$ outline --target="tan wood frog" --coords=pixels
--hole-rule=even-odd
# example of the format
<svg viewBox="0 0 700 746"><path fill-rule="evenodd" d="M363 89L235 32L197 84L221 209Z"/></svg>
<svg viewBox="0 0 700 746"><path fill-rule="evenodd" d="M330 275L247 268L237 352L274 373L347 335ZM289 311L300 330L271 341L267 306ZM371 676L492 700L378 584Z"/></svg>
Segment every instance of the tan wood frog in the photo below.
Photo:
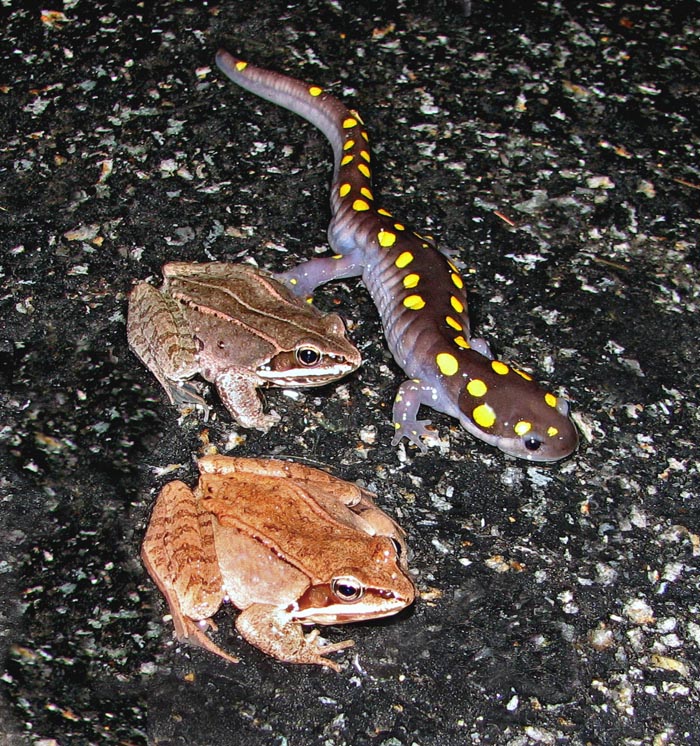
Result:
<svg viewBox="0 0 700 746"><path fill-rule="evenodd" d="M208 408L191 379L198 374L215 385L222 401L235 420L243 426L266 431L280 419L278 413L265 414L256 389L261 386L303 387L320 386L338 379L357 369L361 362L361 355L345 336L345 326L338 314L324 314L296 297L267 273L248 265L218 262L202 264L174 262L163 266L164 281L160 290L146 283L137 284L130 295L127 329L129 345L162 384L172 403L180 409L199 408L208 416Z"/></svg>
<svg viewBox="0 0 700 746"><path fill-rule="evenodd" d="M194 491L179 480L165 485L157 499L142 547L142 561L167 599L178 638L203 647L231 662L238 661L218 647L204 631L225 598L242 610L236 621L236 629L247 641L283 662L319 664L339 671L339 666L324 656L353 645L353 640L321 645L316 630L305 636L301 625L315 624L328 625L372 619L394 614L414 601L415 588L408 574L403 530L374 504L368 491L324 472L300 464L274 460L210 456L199 459L200 480Z"/></svg>

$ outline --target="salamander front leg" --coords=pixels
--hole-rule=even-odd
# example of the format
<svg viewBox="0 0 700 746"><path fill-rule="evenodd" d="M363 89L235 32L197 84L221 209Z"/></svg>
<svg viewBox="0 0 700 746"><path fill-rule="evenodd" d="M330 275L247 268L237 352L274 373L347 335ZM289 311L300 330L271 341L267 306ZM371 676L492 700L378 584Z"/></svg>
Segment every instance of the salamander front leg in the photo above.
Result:
<svg viewBox="0 0 700 746"><path fill-rule="evenodd" d="M428 450L422 438L434 435L432 431L428 430L427 426L431 424L431 420L417 420L418 409L422 403L429 403L430 399L429 395L431 390L425 387L419 379L411 379L406 381L400 386L395 398L393 409L393 418L395 434L391 445L397 445L404 436L424 453Z"/></svg>
<svg viewBox="0 0 700 746"><path fill-rule="evenodd" d="M472 337L470 340L470 344L471 348L488 359L489 360L493 360L496 358L492 352L488 343L484 338L478 337Z"/></svg>
<svg viewBox="0 0 700 746"><path fill-rule="evenodd" d="M316 288L330 281L362 275L363 268L362 255L358 252L352 252L345 255L337 255L327 258L317 258L304 262L285 272L275 275L276 279L288 285L294 294L305 299L309 299Z"/></svg>

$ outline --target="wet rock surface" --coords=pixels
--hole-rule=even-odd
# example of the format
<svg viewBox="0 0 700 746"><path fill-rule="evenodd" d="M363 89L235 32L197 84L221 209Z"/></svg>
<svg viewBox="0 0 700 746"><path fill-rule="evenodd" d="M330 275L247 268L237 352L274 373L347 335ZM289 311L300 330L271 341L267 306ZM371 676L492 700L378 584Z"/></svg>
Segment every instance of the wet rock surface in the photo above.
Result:
<svg viewBox="0 0 700 746"><path fill-rule="evenodd" d="M66 2L60 10L5 7L0 80L0 219L2 248L0 562L1 729L6 743L77 744L613 744L661 746L699 743L698 400L698 6L695 1L658 4L474 2L468 18L461 3L400 2L223 4ZM475 333L570 399L583 441L575 457L552 467L516 462L475 441L447 417L430 413L439 438L427 454L391 445L390 402L403 376L386 351L377 312L362 286L352 279L318 292L318 307L342 313L366 361L359 372L337 385L292 395L270 390L265 403L284 417L268 434L237 430L218 401L212 420L180 419L155 381L126 347L126 297L135 280L157 279L166 260L250 260L275 271L326 250L330 150L320 134L294 116L235 88L212 65L218 45L259 64L323 85L362 113L371 135L376 192L395 215L453 249L465 266ZM323 630L329 640L356 639L342 673L276 664L235 636L229 607L219 612L217 641L242 659L236 667L174 641L165 603L140 563L139 549L156 492L169 479L195 480L194 458L213 449L233 455L301 458L378 492L377 502L407 529L420 600L406 613L380 622Z"/></svg>

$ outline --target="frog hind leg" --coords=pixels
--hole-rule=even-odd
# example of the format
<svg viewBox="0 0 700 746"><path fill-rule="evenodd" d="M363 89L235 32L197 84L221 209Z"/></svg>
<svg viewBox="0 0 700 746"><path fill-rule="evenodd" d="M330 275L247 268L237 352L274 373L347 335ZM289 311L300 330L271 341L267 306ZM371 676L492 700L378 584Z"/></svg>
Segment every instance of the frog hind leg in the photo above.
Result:
<svg viewBox="0 0 700 746"><path fill-rule="evenodd" d="M147 283L138 283L130 294L127 327L127 336L130 347L155 376L164 388L171 402L180 410L191 408L203 410L206 417L210 408L199 394L196 386L188 380L198 373L197 349L195 339L177 301L165 295Z"/></svg>
<svg viewBox="0 0 700 746"><path fill-rule="evenodd" d="M200 510L198 498L187 485L178 480L165 485L158 496L144 540L141 555L147 570L165 597L173 620L178 640L202 647L233 663L239 660L220 649L205 633L206 627L217 628L211 619L221 604L223 596L223 583L216 558L211 515Z"/></svg>
<svg viewBox="0 0 700 746"><path fill-rule="evenodd" d="M353 646L354 642L349 639L338 643L320 644L318 630L313 630L309 635L304 635L301 624L292 620L288 612L284 609L262 604L254 604L240 613L236 620L236 628L245 640L269 655L283 662L322 665L339 672L341 666L324 656Z"/></svg>

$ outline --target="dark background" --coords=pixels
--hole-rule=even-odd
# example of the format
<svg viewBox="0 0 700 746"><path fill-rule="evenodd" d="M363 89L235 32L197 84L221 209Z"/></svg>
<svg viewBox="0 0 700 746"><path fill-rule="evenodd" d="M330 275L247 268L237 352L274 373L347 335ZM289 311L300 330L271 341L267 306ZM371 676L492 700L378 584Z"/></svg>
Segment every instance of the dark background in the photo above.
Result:
<svg viewBox="0 0 700 746"><path fill-rule="evenodd" d="M48 5L62 17L5 1L0 77L1 417L0 593L1 725L7 744L460 744L610 744L662 746L700 743L698 516L698 189L698 2L476 2L468 19L460 2L72 2ZM555 466L528 466L475 441L448 418L431 413L442 441L426 454L391 445L390 403L403 376L386 351L376 310L360 284L349 280L320 290L317 305L341 312L366 360L362 370L339 385L291 398L273 390L265 398L284 418L268 435L237 431L217 402L213 421L179 420L157 383L127 349L124 323L129 289L136 280L156 279L165 260L254 260L274 271L325 250L331 154L321 135L292 115L235 88L212 65L219 44L251 61L329 88L364 116L373 142L376 193L397 216L454 249L465 264L475 332L489 340L499 356L519 363L571 399L583 441L576 456ZM194 479L194 458L214 447L225 454L300 457L368 486L407 530L420 598L411 610L380 623L325 630L329 640L356 639L342 673L278 664L232 633L230 609L220 612L220 641L242 660L237 667L174 642L163 600L140 564L139 547L157 490L170 478Z"/></svg>

